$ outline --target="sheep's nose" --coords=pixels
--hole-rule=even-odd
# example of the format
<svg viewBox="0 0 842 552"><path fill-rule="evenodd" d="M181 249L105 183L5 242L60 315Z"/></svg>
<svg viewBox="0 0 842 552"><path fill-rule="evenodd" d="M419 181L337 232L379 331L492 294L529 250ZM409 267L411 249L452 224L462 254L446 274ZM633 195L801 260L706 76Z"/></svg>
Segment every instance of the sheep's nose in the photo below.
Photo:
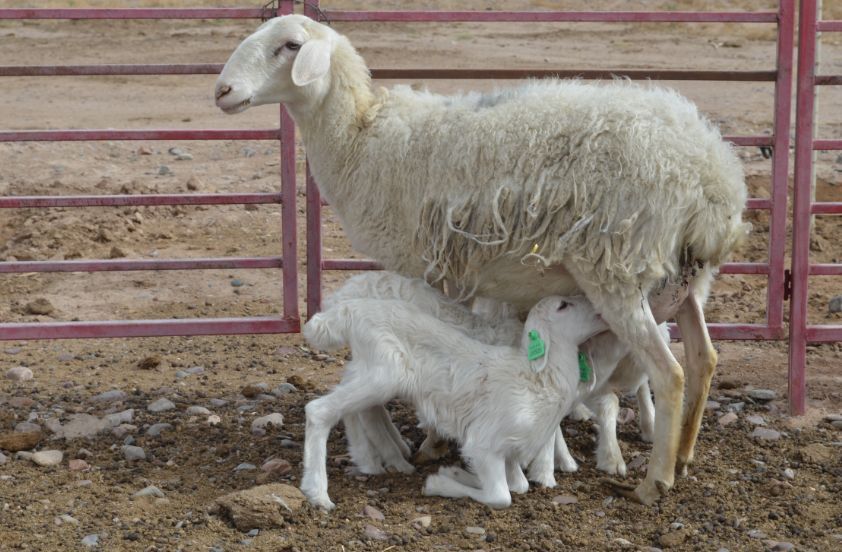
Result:
<svg viewBox="0 0 842 552"><path fill-rule="evenodd" d="M216 101L228 94L232 91L232 87L228 85L224 84L220 84L216 89L215 94Z"/></svg>

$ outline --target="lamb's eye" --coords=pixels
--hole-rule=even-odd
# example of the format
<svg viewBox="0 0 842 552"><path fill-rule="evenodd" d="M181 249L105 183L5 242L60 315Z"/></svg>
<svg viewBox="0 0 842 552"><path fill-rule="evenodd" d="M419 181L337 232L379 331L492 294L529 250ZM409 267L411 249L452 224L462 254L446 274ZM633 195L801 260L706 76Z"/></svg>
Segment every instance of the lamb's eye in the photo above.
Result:
<svg viewBox="0 0 842 552"><path fill-rule="evenodd" d="M569 305L569 303L565 301L562 301L559 305L558 310L560 311L566 309Z"/></svg>
<svg viewBox="0 0 842 552"><path fill-rule="evenodd" d="M301 44L293 41L288 41L283 45L276 48L273 53L274 56L278 56L283 50L285 48L291 51L297 51L301 48Z"/></svg>

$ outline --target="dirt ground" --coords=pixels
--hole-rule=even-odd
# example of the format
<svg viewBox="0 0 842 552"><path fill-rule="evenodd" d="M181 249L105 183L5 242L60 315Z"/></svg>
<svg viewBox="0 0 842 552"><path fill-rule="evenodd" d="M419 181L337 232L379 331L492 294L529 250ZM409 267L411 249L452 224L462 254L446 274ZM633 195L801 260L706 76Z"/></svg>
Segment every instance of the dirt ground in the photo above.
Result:
<svg viewBox="0 0 842 552"><path fill-rule="evenodd" d="M842 429L825 416L842 413L842 344L811 347L808 353L810 410L802 419L785 417L787 351L782 343L718 342L720 364L698 445L696 466L657 507L649 508L611 497L601 485L593 454L596 431L589 422L564 422L569 444L582 469L576 474L557 474L557 489L532 488L501 512L470 502L421 497L423 478L438 466L422 466L411 476L350 477L341 426L331 434L328 475L336 510L328 515L302 507L280 528L263 528L254 536L207 510L218 496L266 482L298 483L305 404L337 382L344 360L308 351L299 335L268 336L0 342L0 372L24 365L35 374L30 381L0 380L0 437L28 421L44 431L36 450L61 450L65 457L58 466L40 466L5 449L0 457L0 550L327 550L573 550L674 548L692 550L835 549L842 548ZM774 37L769 26L548 24L510 25L339 24L373 67L487 67L773 69ZM0 195L275 191L279 186L276 142L178 142L0 143ZM6 210L0 214L0 260L242 256L279 254L280 218L277 206ZM163 272L3 275L0 281L0 319L4 322L276 315L281 309L280 271L211 271L201 273ZM258 107L236 117L226 117L212 105L213 76L0 78L0 127L7 130L65 128L265 128L277 125L278 107ZM223 62L255 22L26 22L0 22L0 65L37 64ZM665 83L684 92L729 135L770 132L774 89L765 83ZM765 313L765 281L760 277L722 276L706 309L709 322L761 322ZM88 438L58 439L49 429L89 414L98 417L134 409L131 421ZM812 278L810 322L840 324L842 314L829 314L828 301L842 292L842 283L831 278ZM814 262L840 262L840 219L819 217L811 257ZM651 447L640 440L634 420L618 427L631 479L640 479ZM821 153L817 198L842 202L842 157ZM755 148L740 149L753 196L767 197L770 165ZM821 135L842 135L842 92L821 91ZM595 2L564 2L564 9L699 8L698 2ZM414 7L523 9L555 6L547 1L467 2L438 0ZM756 231L738 258L755 261L766 259L768 218L752 212ZM328 208L324 238L326 257L354 256ZM416 446L423 440L411 411L396 402L390 409L404 436ZM842 36L824 42L822 72L838 74L842 68ZM253 419L276 412L284 416L284 425L257 436L250 431ZM421 84L443 91L489 87L508 83L452 81ZM131 443L144 449L146 460L128 461L121 446ZM261 467L272 457L289 462L291 469L267 473ZM146 407L160 397L171 400L176 408L156 413ZM132 494L153 484L164 497L136 498ZM303 236L303 180L299 178L299 236ZM772 401L751 398L756 387L775 391ZM758 427L780 431L772 441L756 436ZM324 275L328 289L347 277L335 272ZM214 426L203 412L189 406L204 406L221 419ZM108 401L96 395L114 389L125 392ZM395 1L373 3L368 7L407 7ZM171 424L159 436L148 429L158 423ZM299 271L303 275L304 239L299 240ZM289 394L275 388L286 381L296 386ZM362 514L364 506L373 507L385 517ZM303 152L298 148L299 175L303 174ZM707 4L738 10L733 2ZM352 0L326 4L353 8ZM429 515L429 528L413 520ZM303 276L298 289L303 309ZM722 421L733 410L737 421Z"/></svg>

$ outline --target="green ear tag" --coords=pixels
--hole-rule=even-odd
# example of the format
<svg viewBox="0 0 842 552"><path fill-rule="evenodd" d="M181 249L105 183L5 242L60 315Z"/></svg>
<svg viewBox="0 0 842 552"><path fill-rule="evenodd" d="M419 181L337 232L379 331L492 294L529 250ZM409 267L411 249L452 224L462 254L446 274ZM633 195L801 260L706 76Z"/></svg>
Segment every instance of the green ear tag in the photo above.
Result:
<svg viewBox="0 0 842 552"><path fill-rule="evenodd" d="M579 373L581 382L589 382L591 379L592 369L589 363L587 355L583 352L578 352Z"/></svg>
<svg viewBox="0 0 842 552"><path fill-rule="evenodd" d="M539 335L537 331L533 330L528 333L529 344L528 345L528 360L533 361L545 356L545 342Z"/></svg>

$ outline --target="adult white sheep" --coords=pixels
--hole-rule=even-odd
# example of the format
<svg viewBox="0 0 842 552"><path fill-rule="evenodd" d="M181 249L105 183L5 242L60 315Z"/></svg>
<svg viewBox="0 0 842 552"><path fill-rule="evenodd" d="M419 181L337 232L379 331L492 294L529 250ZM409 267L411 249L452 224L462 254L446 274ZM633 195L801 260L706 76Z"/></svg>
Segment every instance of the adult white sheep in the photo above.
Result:
<svg viewBox="0 0 842 552"><path fill-rule="evenodd" d="M357 299L339 303L312 318L302 330L310 345L327 350L347 345L353 353L340 383L332 392L307 404L301 489L313 505L327 509L334 508L327 492L326 443L331 427L348 414L368 410L398 396L412 402L422 422L460 444L462 455L473 474L457 468L445 468L427 478L423 494L452 497L469 497L495 508L509 507L512 492L527 492L528 483L520 468L545 450L552 457L553 437L563 416L570 410L581 388L577 358L579 344L608 327L584 297L547 297L536 304L530 312L518 346L492 346L473 339L408 302L395 300Z"/></svg>
<svg viewBox="0 0 842 552"><path fill-rule="evenodd" d="M313 172L322 192L335 208L354 247L398 273L448 279L467 297L474 293L510 303L525 311L543 297L584 292L615 332L648 368L656 407L654 448L645 479L635 490L618 483L615 490L650 505L673 485L675 474L690 462L717 357L705 328L698 288L707 288L713 272L748 231L741 217L747 194L740 162L715 128L700 116L693 104L671 91L619 82L591 85L576 81L532 81L515 88L492 93L443 96L402 86L375 92L365 63L345 37L305 16L291 15L269 20L237 47L220 75L215 88L216 105L227 113L237 113L255 105L283 102L300 128ZM688 404L681 424L684 371L659 336L658 322L675 316L685 342ZM649 294L665 281L685 285L684 292L656 305Z"/></svg>

